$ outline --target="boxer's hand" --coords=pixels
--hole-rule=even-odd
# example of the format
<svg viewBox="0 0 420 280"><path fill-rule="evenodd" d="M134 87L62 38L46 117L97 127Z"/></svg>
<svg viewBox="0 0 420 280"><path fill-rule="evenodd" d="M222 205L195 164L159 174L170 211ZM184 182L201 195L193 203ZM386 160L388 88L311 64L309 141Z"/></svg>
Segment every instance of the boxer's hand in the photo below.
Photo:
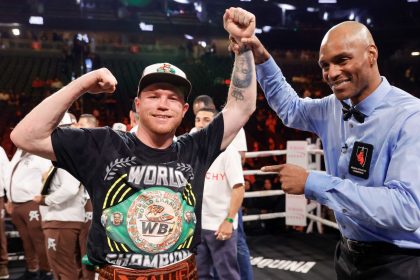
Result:
<svg viewBox="0 0 420 280"><path fill-rule="evenodd" d="M110 71L106 68L100 68L102 69L95 70L86 74L82 76L73 82L77 82L80 87L82 92L88 92L93 94L102 93L112 93L116 90L117 80Z"/></svg>
<svg viewBox="0 0 420 280"><path fill-rule="evenodd" d="M265 166L261 168L261 171L266 172L274 172L278 173L283 191L289 194L304 194L304 190L306 181L309 174L307 170L299 166L291 164L283 164L281 165Z"/></svg>
<svg viewBox="0 0 420 280"><path fill-rule="evenodd" d="M235 38L236 42L240 42L242 38L249 38L254 34L255 30L256 23L255 16L251 13L243 9L239 8L235 8L231 7L225 11L223 18L224 26L225 30L234 38Z"/></svg>

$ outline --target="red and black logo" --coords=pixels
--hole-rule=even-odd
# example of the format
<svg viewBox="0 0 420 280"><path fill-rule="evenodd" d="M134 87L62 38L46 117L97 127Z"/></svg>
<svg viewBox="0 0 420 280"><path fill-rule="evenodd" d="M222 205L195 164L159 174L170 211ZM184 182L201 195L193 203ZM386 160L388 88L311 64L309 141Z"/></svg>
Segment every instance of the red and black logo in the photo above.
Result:
<svg viewBox="0 0 420 280"><path fill-rule="evenodd" d="M356 176L366 179L369 177L369 170L372 157L373 150L373 146L370 144L359 142L355 142L353 148L349 166L349 173Z"/></svg>

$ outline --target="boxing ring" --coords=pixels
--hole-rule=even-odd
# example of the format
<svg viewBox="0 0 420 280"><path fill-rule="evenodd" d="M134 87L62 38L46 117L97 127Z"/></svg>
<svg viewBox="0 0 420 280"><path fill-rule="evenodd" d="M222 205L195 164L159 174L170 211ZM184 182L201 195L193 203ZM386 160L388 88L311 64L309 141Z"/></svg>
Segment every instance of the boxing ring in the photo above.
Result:
<svg viewBox="0 0 420 280"><path fill-rule="evenodd" d="M255 158L277 156L286 156L286 163L290 163L299 165L309 170L321 170L321 158L323 155L323 150L320 149L320 142L319 139L313 145L309 141L288 141L287 147L295 147L295 149L269 151L247 152L245 155L246 158ZM306 205L303 219L309 219L309 223L307 226L307 233L312 233L314 224L316 224L319 233L323 233L323 225L338 229L338 225L334 222L321 217L321 205L315 201L310 201ZM243 222L281 218L286 218L289 213L286 208L286 212L281 212L243 216ZM249 198L255 198L269 196L281 196L285 194L282 190L267 190L263 191L257 191L245 192L244 199ZM271 175L275 175L278 173L272 172L263 172L259 170L244 170L244 175L264 176ZM299 158L302 160L293 160ZM289 197L286 195L286 201Z"/></svg>
<svg viewBox="0 0 420 280"><path fill-rule="evenodd" d="M303 195L290 195L281 190L263 190L259 191L245 191L244 200L251 198L255 199L271 196L285 196L285 211L260 214L243 215L243 222L261 221L284 218L286 226L306 226L306 232L287 231L276 234L272 234L260 236L247 235L247 241L250 251L254 275L254 279L283 279L287 280L302 279L314 280L335 279L335 274L333 260L335 245L339 237L338 226L335 222L322 217L322 207L318 202L306 199ZM314 170L321 171L321 164L323 152L319 138L315 143L308 141L288 141L286 150L247 152L245 158L257 158L279 156L286 156L286 163L298 165L308 170ZM257 170L244 170L244 175L263 176L278 175L274 172L264 172ZM326 234L323 225L332 228L330 232ZM317 232L313 231L316 226Z"/></svg>

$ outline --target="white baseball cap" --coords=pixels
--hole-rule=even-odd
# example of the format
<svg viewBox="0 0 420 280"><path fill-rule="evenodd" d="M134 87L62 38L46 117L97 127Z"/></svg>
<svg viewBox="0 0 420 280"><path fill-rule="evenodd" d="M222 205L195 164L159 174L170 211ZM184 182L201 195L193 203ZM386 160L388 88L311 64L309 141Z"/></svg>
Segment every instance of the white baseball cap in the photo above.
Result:
<svg viewBox="0 0 420 280"><path fill-rule="evenodd" d="M184 99L187 100L189 95L191 91L192 86L190 82L187 78L185 73L177 67L169 63L158 63L146 67L144 70L138 85L138 94L146 87L152 84L157 83L165 82L173 85L180 88L184 94Z"/></svg>

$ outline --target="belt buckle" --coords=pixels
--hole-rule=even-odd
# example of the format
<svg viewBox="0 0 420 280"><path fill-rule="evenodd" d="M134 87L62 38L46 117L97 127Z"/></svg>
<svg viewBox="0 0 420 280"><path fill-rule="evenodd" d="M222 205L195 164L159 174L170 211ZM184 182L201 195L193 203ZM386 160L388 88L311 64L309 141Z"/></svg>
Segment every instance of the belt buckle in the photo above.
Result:
<svg viewBox="0 0 420 280"><path fill-rule="evenodd" d="M345 241L346 241L346 245L349 251L353 253L359 253L357 254L363 253L363 249L362 246L359 245L357 241L351 240L346 238Z"/></svg>

